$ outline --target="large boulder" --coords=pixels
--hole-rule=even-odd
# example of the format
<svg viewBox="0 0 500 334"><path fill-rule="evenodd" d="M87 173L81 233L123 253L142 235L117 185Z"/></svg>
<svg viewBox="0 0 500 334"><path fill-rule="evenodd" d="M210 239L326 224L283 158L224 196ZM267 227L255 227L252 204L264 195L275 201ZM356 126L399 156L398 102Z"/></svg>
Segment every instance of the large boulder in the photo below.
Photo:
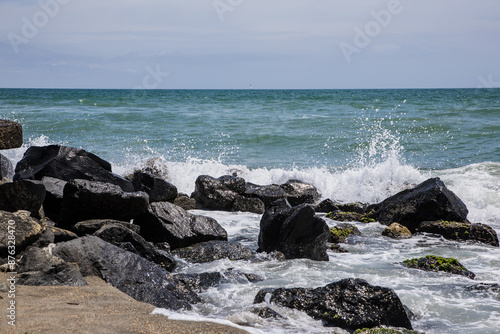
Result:
<svg viewBox="0 0 500 334"><path fill-rule="evenodd" d="M432 221L441 220L462 222L466 221L468 211L465 205L453 192L449 190L439 178L433 178L427 180L413 188L405 190L384 200L384 201L367 209L375 209L374 215L377 221L385 225L389 225L395 222L407 227L413 234L420 224L425 221Z"/></svg>
<svg viewBox="0 0 500 334"><path fill-rule="evenodd" d="M170 272L174 270L176 266L175 260L166 252L159 251L138 234L120 224L107 224L97 231L96 231L94 235L114 245L124 249L129 250L148 260L157 264L161 267Z"/></svg>
<svg viewBox="0 0 500 334"><path fill-rule="evenodd" d="M207 175L201 175L196 179L195 186L195 190L192 196L196 201L200 207L217 210L228 211L245 211L257 213L263 213L264 209L264 204L258 199L254 198L250 198L244 195L246 188L246 183L243 178L228 175L219 177L217 179Z"/></svg>
<svg viewBox="0 0 500 334"><path fill-rule="evenodd" d="M97 156L84 150L71 147L56 145L51 145L42 147L32 146L25 152L23 158L16 164L14 180L29 179L41 180L45 176L52 177L66 181L70 181L76 179L80 179L103 182L117 185L125 191L135 191L132 183L122 177L112 173L110 164Z"/></svg>
<svg viewBox="0 0 500 334"><path fill-rule="evenodd" d="M1 184L0 185L0 210L15 212L21 210L30 211L33 216L39 216L39 211L45 199L45 187L40 184L36 184L26 180Z"/></svg>
<svg viewBox="0 0 500 334"><path fill-rule="evenodd" d="M78 222L86 220L103 218L129 221L142 214L147 211L149 200L149 196L143 192L124 192L119 186L111 184L96 181L80 180L74 180L69 182L65 185L62 206L60 216L60 224L64 226L71 226Z"/></svg>
<svg viewBox="0 0 500 334"><path fill-rule="evenodd" d="M42 249L35 247L30 247L23 255L18 268L18 272L17 283L21 285L48 286L58 286L62 285L77 286L82 286L87 284L75 263L69 263L56 256L53 256L47 248Z"/></svg>
<svg viewBox="0 0 500 334"><path fill-rule="evenodd" d="M315 319L322 320L328 325L353 330L363 328L370 328L383 325L413 329L404 307L399 298L392 289L371 285L364 280L349 278L314 289L308 288L274 289L266 289L259 291L253 303L260 303L266 300L266 295L270 294L268 302L302 311Z"/></svg>
<svg viewBox="0 0 500 334"><path fill-rule="evenodd" d="M12 121L0 119L0 149L9 149L21 147L23 143L23 136L22 127L19 123Z"/></svg>
<svg viewBox="0 0 500 334"><path fill-rule="evenodd" d="M0 211L0 231L3 231L0 234L0 257L5 258L9 255L13 256L19 254L30 245L36 241L41 235L43 230L38 220L30 216L30 212L26 211L18 211L14 213L4 211ZM13 248L8 247L13 245L8 242L14 240L15 252Z"/></svg>
<svg viewBox="0 0 500 334"><path fill-rule="evenodd" d="M135 191L143 191L147 193L150 198L150 202L155 202L168 201L173 202L176 198L178 194L177 188L172 184L163 179L146 172L136 171L133 175L131 180L134 187Z"/></svg>
<svg viewBox="0 0 500 334"><path fill-rule="evenodd" d="M192 245L190 247L177 249L172 252L175 255L194 263L203 263L210 262L222 259L238 260L249 259L254 255L250 249L238 243L216 240L214 240Z"/></svg>
<svg viewBox="0 0 500 334"><path fill-rule="evenodd" d="M191 289L172 277L170 273L157 265L135 254L122 249L94 236L87 236L70 241L57 244L52 253L68 262L77 263L83 276L97 276L103 279L108 283L137 300L151 304L155 306L174 310L191 309L191 303L199 302L199 297Z"/></svg>
<svg viewBox="0 0 500 334"><path fill-rule="evenodd" d="M499 240L496 231L488 225L482 224L473 224L469 222L457 222L440 220L438 221L432 221L422 222L419 226L417 230L419 232L432 233L441 235L446 239L460 241L475 241L498 247L499 245Z"/></svg>
<svg viewBox="0 0 500 334"><path fill-rule="evenodd" d="M1 154L0 155L0 181L5 180L12 180L12 179L14 175L14 168L12 163L8 158Z"/></svg>
<svg viewBox="0 0 500 334"><path fill-rule="evenodd" d="M78 238L76 234L70 231L55 227L51 226L44 226L42 234L38 240L32 245L39 248L46 247L50 244L54 243L63 242L71 240Z"/></svg>
<svg viewBox="0 0 500 334"><path fill-rule="evenodd" d="M131 230L136 233L140 235L140 226L126 222L110 219L94 219L90 220L87 220L79 222L72 227L72 229L77 235L81 236L88 235L92 235L104 226L111 225L120 225Z"/></svg>
<svg viewBox="0 0 500 334"><path fill-rule="evenodd" d="M259 250L266 252L279 251L283 253L287 259L300 258L308 258L314 260L328 261L328 256L326 252L326 243L328 239L329 232L328 227L324 220L316 216L314 210L310 205L302 204L292 208L286 199L282 199L273 203L271 207L267 209L260 222L259 245Z"/></svg>
<svg viewBox="0 0 500 334"><path fill-rule="evenodd" d="M274 184L270 185L259 185L251 183L247 183L246 188L244 195L250 197L254 197L260 199L264 204L266 209L270 207L273 202L280 199L286 198L286 193L284 189L278 185Z"/></svg>
<svg viewBox="0 0 500 334"><path fill-rule="evenodd" d="M244 195L250 197L255 197L260 199L264 204L267 209L275 200L286 198L292 206L294 206L305 203L311 204L315 202L320 196L317 190L313 185L305 183L301 181L292 179L283 184L279 185L274 184L270 185L258 185L251 183L247 183Z"/></svg>
<svg viewBox="0 0 500 334"><path fill-rule="evenodd" d="M134 223L141 227L141 234L145 239L156 243L165 242L169 243L172 249L190 246L193 244L213 240L227 240L227 233L218 223L215 219L208 217L196 215L187 212L183 209L169 202L158 202L151 203L148 209L145 213L134 219Z"/></svg>
<svg viewBox="0 0 500 334"><path fill-rule="evenodd" d="M45 198L43 204L44 211L45 215L58 224L59 220L59 215L61 210L64 192L64 188L67 182L67 181L62 180L51 177L43 177L40 182L45 188Z"/></svg>
<svg viewBox="0 0 500 334"><path fill-rule="evenodd" d="M403 261L403 264L408 267L422 270L426 271L430 271L439 272L437 271L446 272L452 274L461 275L465 276L471 279L474 279L475 275L474 273L466 269L457 259L451 258L446 258L433 255L428 255L424 257L410 259Z"/></svg>

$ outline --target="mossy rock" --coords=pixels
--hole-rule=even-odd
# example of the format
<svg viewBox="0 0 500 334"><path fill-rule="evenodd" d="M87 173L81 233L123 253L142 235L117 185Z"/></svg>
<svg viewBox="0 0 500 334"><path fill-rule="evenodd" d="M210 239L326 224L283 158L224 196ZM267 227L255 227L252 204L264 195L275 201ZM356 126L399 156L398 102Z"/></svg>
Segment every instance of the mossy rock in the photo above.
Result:
<svg viewBox="0 0 500 334"><path fill-rule="evenodd" d="M342 243L346 241L347 237L348 237L352 235L360 235L361 233L357 227L351 224L343 223L341 223L334 227L330 228L330 233L329 235L328 242L335 243Z"/></svg>
<svg viewBox="0 0 500 334"><path fill-rule="evenodd" d="M409 259L404 261L403 260L403 264L410 268L414 268L423 270L428 271L440 271L465 276L474 280L475 274L467 270L457 259L453 258L446 258L433 255L427 255L426 257Z"/></svg>
<svg viewBox="0 0 500 334"><path fill-rule="evenodd" d="M373 217L373 212L366 213L362 213L350 211L345 211L338 210L330 212L325 216L328 218L336 221L347 222L354 222L371 223L376 221Z"/></svg>
<svg viewBox="0 0 500 334"><path fill-rule="evenodd" d="M354 333L355 334L419 334L417 331L406 329L382 328L373 328L371 329L365 328L361 329L357 329Z"/></svg>
<svg viewBox="0 0 500 334"><path fill-rule="evenodd" d="M496 231L486 224L473 224L469 222L461 222L438 220L440 221L426 221L421 223L418 227L417 231L420 232L430 233L442 235L446 239L458 241L474 241L498 247L499 245L499 240Z"/></svg>
<svg viewBox="0 0 500 334"><path fill-rule="evenodd" d="M394 223L386 227L382 233L383 236L385 236L396 239L402 239L411 238L412 234L409 230L409 229L402 225L398 223Z"/></svg>

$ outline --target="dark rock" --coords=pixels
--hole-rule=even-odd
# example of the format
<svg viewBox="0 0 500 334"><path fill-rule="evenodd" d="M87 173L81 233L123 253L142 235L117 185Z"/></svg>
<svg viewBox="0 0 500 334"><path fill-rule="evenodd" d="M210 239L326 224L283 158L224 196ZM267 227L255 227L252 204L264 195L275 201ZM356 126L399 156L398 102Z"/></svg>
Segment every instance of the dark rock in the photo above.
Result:
<svg viewBox="0 0 500 334"><path fill-rule="evenodd" d="M35 247L31 247L24 253L19 265L18 270L17 283L21 285L46 286L59 286L63 285L76 286L82 286L88 284L80 272L77 265L73 263L68 263L56 256L51 255L48 249L42 249Z"/></svg>
<svg viewBox="0 0 500 334"><path fill-rule="evenodd" d="M253 303L260 303L264 301L267 293L271 294L270 302L282 306L296 309L304 312L315 319L322 320L329 325L353 330L363 328L369 328L384 325L412 329L411 323L399 298L392 289L371 285L364 280L351 278L342 280L317 289L297 288L287 289L283 288L272 290L267 289L259 291Z"/></svg>
<svg viewBox="0 0 500 334"><path fill-rule="evenodd" d="M143 192L125 192L119 187L115 185L101 182L84 180L74 180L67 183L64 189L64 194L60 218L60 223L64 226L71 226L78 222L91 219L103 218L129 221L142 214L148 210L149 198L147 194Z"/></svg>
<svg viewBox="0 0 500 334"><path fill-rule="evenodd" d="M167 180L168 176L168 168L166 164L164 159L160 158L156 157L158 158L154 158L147 160L144 164L143 162L142 166L138 169L133 172L142 172L150 174L158 178L162 179ZM132 178L132 176L129 177Z"/></svg>
<svg viewBox="0 0 500 334"><path fill-rule="evenodd" d="M268 208L267 208L260 221L260 229L258 242L259 250L268 253L278 249L278 241L280 237L280 231L283 224L291 212L292 208L286 199L280 199L272 203L273 204Z"/></svg>
<svg viewBox="0 0 500 334"><path fill-rule="evenodd" d="M338 210L330 212L325 216L328 218L336 221L347 222L357 222L368 223L375 222L375 219L371 218L372 217L368 214L364 214L356 212L351 212L345 211Z"/></svg>
<svg viewBox="0 0 500 334"><path fill-rule="evenodd" d="M285 317L284 317L277 312L272 309L268 307L254 307L249 309L249 311L257 315L262 318L269 319L285 319Z"/></svg>
<svg viewBox="0 0 500 334"><path fill-rule="evenodd" d="M217 179L207 175L200 175L195 182L195 190L192 196L201 206L201 207L210 209L228 211L232 211L234 201L241 196L240 194L244 193L247 184L243 178L230 176L224 176L217 178Z"/></svg>
<svg viewBox="0 0 500 334"><path fill-rule="evenodd" d="M136 254L143 257L148 260L157 264L164 269L171 272L176 268L176 262L168 253L160 251L155 248L142 237L138 234L129 229L118 224L115 225L111 224L107 224L97 231L96 231L94 235L112 244L121 248L124 243L132 246Z"/></svg>
<svg viewBox="0 0 500 334"><path fill-rule="evenodd" d="M11 149L21 147L23 143L23 136L22 127L19 123L12 121L0 119L0 149Z"/></svg>
<svg viewBox="0 0 500 334"><path fill-rule="evenodd" d="M174 200L174 204L184 209L185 210L192 210L196 209L196 200L193 198L191 198L186 195L182 194L181 196L181 194Z"/></svg>
<svg viewBox="0 0 500 334"><path fill-rule="evenodd" d="M244 284L249 282L253 282L261 279L250 279L248 278L256 275L244 274L239 271L235 270L230 270L222 273L220 272L215 272L192 274L180 274L174 275L175 279L176 279L188 286L194 291L198 293L203 292L210 288L226 283L235 283Z"/></svg>
<svg viewBox="0 0 500 334"><path fill-rule="evenodd" d="M405 190L384 200L385 201L368 208L375 209L375 218L382 224L389 225L395 222L407 227L413 234L421 222L441 220L462 222L466 221L468 211L465 205L452 191L448 190L442 181L438 178L431 178L411 189Z"/></svg>
<svg viewBox="0 0 500 334"><path fill-rule="evenodd" d="M326 252L326 242L328 238L328 227L324 221L320 218L315 216L314 209L310 206L305 204L292 208L286 199L280 199L272 204L266 211L260 221L259 246L259 251L270 252L277 250L283 253L287 259L300 258L306 258L317 260L328 261L328 256Z"/></svg>
<svg viewBox="0 0 500 334"><path fill-rule="evenodd" d="M7 255L14 255L19 254L30 245L36 241L42 235L42 227L37 219L30 217L30 212L26 211L18 211L14 213L0 211L0 231L3 231L0 234L0 257L7 258ZM9 239L9 235L13 235L9 232L15 233L15 254L8 253Z"/></svg>
<svg viewBox="0 0 500 334"><path fill-rule="evenodd" d="M339 204L338 203L334 203L331 199L326 199L324 200L314 207L315 211L315 212L328 213L339 210L338 206L335 204Z"/></svg>
<svg viewBox="0 0 500 334"><path fill-rule="evenodd" d="M199 297L191 289L172 277L170 273L157 265L133 253L124 250L94 236L87 236L70 241L57 244L52 253L68 262L76 262L84 276L97 276L103 279L108 283L137 300L151 304L157 307L175 310L192 308L190 304L199 302Z"/></svg>
<svg viewBox="0 0 500 334"><path fill-rule="evenodd" d="M70 147L55 145L50 145L42 147L32 146L25 152L23 157L16 166L14 180L29 179L41 180L45 176L51 177L66 181L80 179L103 182L118 185L122 190L132 192L134 188L131 182L111 172L111 165L106 161L93 154L81 149Z"/></svg>
<svg viewBox="0 0 500 334"><path fill-rule="evenodd" d="M73 231L80 236L88 235L92 235L104 226L109 225L120 225L129 229L138 234L140 234L140 226L126 222L116 220L108 219L97 219L93 220L88 220L79 222L72 227Z"/></svg>
<svg viewBox="0 0 500 334"><path fill-rule="evenodd" d="M336 243L332 244L328 247L328 250L334 253L348 253L350 252L338 244L334 244Z"/></svg>
<svg viewBox="0 0 500 334"><path fill-rule="evenodd" d="M311 204L321 197L317 190L313 185L305 183L299 180L292 179L281 185L280 186L285 192L287 199L292 206L296 206L304 203Z"/></svg>
<svg viewBox="0 0 500 334"><path fill-rule="evenodd" d="M231 260L242 260L251 258L254 254L249 248L237 243L231 243L224 241L214 240L192 245L190 247L177 249L173 251L173 254L177 255L182 258L195 263L205 263L227 258Z"/></svg>
<svg viewBox="0 0 500 334"><path fill-rule="evenodd" d="M43 177L41 182L45 187L45 199L43 205L45 215L57 223L59 222L59 217L63 200L64 188L67 182L65 181L50 177Z"/></svg>
<svg viewBox="0 0 500 334"><path fill-rule="evenodd" d="M397 328L379 327L381 328L365 328L356 330L353 334L422 334L418 332L413 330Z"/></svg>
<svg viewBox="0 0 500 334"><path fill-rule="evenodd" d="M336 203L337 206L340 211L347 212L351 212L361 214L365 214L366 210L369 205L363 203L357 202L355 203Z"/></svg>
<svg viewBox="0 0 500 334"><path fill-rule="evenodd" d="M249 198L241 196L240 196L235 199L235 200L232 207L232 211L249 212L260 214L264 213L265 208L264 204L260 199L256 198Z"/></svg>
<svg viewBox="0 0 500 334"><path fill-rule="evenodd" d="M141 227L141 234L146 240L154 242L165 242L169 243L172 249L190 246L193 244L213 240L227 240L227 232L219 225L215 219L208 217L194 215L171 203L167 202L157 202L151 204L146 213L134 219L134 223Z"/></svg>
<svg viewBox="0 0 500 334"><path fill-rule="evenodd" d="M351 236L352 235L360 235L361 233L357 227L351 224L345 223L341 223L329 229L330 233L329 232L328 242L335 243L342 243L346 242L347 237Z"/></svg>
<svg viewBox="0 0 500 334"><path fill-rule="evenodd" d="M435 272L440 271L465 276L474 280L475 274L467 270L457 259L451 258L445 258L432 255L427 255L426 257L418 258L411 259L403 261L403 264L409 268L413 268L422 270L427 271L433 271Z"/></svg>
<svg viewBox="0 0 500 334"><path fill-rule="evenodd" d="M286 198L286 194L285 190L278 185L272 184L274 185L267 185L263 186L250 183L246 183L246 189L244 195L248 197L257 198L261 200L264 204L266 209L270 207L272 203L277 200Z"/></svg>
<svg viewBox="0 0 500 334"><path fill-rule="evenodd" d="M45 187L42 185L33 183L29 181L24 180L22 181L0 184L0 210L14 212L21 210L30 211L33 216L39 217L39 211L44 201L45 195Z"/></svg>
<svg viewBox="0 0 500 334"><path fill-rule="evenodd" d="M324 220L316 216L314 210L310 205L302 204L294 207L280 229L280 237L278 241L278 246L277 250L281 251L287 259L302 258L307 258L320 261L328 261L329 258L326 252L326 244L329 233L328 227Z"/></svg>
<svg viewBox="0 0 500 334"><path fill-rule="evenodd" d="M177 188L172 184L160 178L148 173L138 171L133 174L132 181L135 191L143 191L147 193L150 198L150 202L174 201L178 194Z"/></svg>
<svg viewBox="0 0 500 334"><path fill-rule="evenodd" d="M495 299L500 300L500 284L494 283L481 283L470 286L464 288L467 292L484 295L487 296L493 296Z"/></svg>
<svg viewBox="0 0 500 334"><path fill-rule="evenodd" d="M398 223L394 223L386 227L382 233L383 236L385 236L396 239L404 239L411 238L412 234L409 230L409 229L402 225Z"/></svg>
<svg viewBox="0 0 500 334"><path fill-rule="evenodd" d="M488 225L482 224L472 224L469 222L456 222L439 220L441 221L427 221L420 224L417 230L419 232L432 233L441 235L446 239L460 241L475 241L498 247L499 245L499 240L496 231Z"/></svg>
<svg viewBox="0 0 500 334"><path fill-rule="evenodd" d="M47 247L49 244L54 243L69 241L78 238L76 234L70 231L50 226L45 226L41 236L33 245L33 246L41 248L43 247Z"/></svg>
<svg viewBox="0 0 500 334"><path fill-rule="evenodd" d="M0 181L5 180L12 180L12 179L14 175L14 168L12 163L8 158L1 154L0 155Z"/></svg>

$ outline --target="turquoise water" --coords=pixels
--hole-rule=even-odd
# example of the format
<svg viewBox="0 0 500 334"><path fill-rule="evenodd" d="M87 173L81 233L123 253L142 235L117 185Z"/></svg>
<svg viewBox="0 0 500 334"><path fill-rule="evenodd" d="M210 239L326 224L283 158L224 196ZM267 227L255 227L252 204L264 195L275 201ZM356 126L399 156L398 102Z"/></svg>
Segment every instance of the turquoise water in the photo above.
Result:
<svg viewBox="0 0 500 334"><path fill-rule="evenodd" d="M15 120L23 125L25 142L22 148L1 152L16 163L30 145L61 144L83 148L111 162L115 172L125 175L152 158L167 180L176 185L181 192L192 193L196 176L203 174L215 176L236 172L250 182L261 184L282 183L293 177L315 185L323 197L345 202L360 201L374 203L430 177L438 176L468 205L470 222L489 224L500 234L500 89L372 90L68 90L0 89L0 118ZM479 282L500 283L500 248L447 241L420 235L400 242L381 237L382 224L356 224L363 234L342 245L351 252L347 254L330 254L330 261L318 263L308 260L250 262L223 260L204 265L192 265L181 261L178 271L189 272L222 271L233 268L265 277L263 282L245 284L227 283L202 294L203 302L195 306L194 312L178 314L157 310L170 318L221 321L242 325L253 333L317 333L332 332L303 314L272 306L287 318L283 322L259 319L248 311L258 290L269 287L319 287L343 278L360 277L373 284L393 288L418 317L412 321L414 328L426 333L497 333L500 326L500 297L494 294L467 293L463 287ZM454 257L477 275L475 281L460 277L403 269L398 263L406 259L429 254ZM212 216L227 230L230 239L237 239L255 250L257 242L260 215L199 210L195 213ZM325 219L331 227L338 222Z"/></svg>
<svg viewBox="0 0 500 334"><path fill-rule="evenodd" d="M336 168L368 163L376 163L387 158L386 154L397 153L404 162L420 168L431 169L453 168L488 161L500 161L500 89L398 90L123 90L9 90L0 90L0 116L23 123L27 142L43 134L51 141L84 148L92 151L115 163L125 163L123 152L129 152L136 158L163 156L175 161L184 161L188 158L214 159L227 164L239 164L251 167L296 167L326 166Z"/></svg>

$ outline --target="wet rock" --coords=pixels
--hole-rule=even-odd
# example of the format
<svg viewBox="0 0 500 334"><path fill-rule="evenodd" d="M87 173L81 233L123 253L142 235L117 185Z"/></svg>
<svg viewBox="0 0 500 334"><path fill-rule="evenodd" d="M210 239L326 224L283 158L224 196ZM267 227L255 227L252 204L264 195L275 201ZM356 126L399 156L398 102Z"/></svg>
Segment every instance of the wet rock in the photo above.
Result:
<svg viewBox="0 0 500 334"><path fill-rule="evenodd" d="M111 165L106 161L84 150L71 147L56 145L50 145L41 147L32 146L25 152L23 157L16 166L14 180L29 179L41 180L45 176L67 181L78 179L82 179L92 181L97 181L117 185L124 191L133 192L134 188L131 182L111 172Z"/></svg>
<svg viewBox="0 0 500 334"><path fill-rule="evenodd" d="M302 258L307 258L320 261L328 261L328 256L326 252L326 243L329 232L328 227L324 220L316 216L314 210L310 205L302 204L291 209L287 209L287 202L284 203L280 202L277 209L272 207L265 211L270 213L261 219L261 235L259 235L259 248L263 251L269 252L277 250L283 253L287 259ZM272 236L278 229L278 238L274 240L273 246ZM282 221L283 208L286 219ZM260 243L261 239L267 241L264 243ZM265 244L272 246L264 248ZM271 232L269 236L265 234Z"/></svg>
<svg viewBox="0 0 500 334"><path fill-rule="evenodd" d="M150 198L150 202L155 202L168 201L173 202L178 194L177 188L172 184L168 182L161 178L155 176L149 173L137 171L133 175L131 180L134 187L135 191L143 191L147 193Z"/></svg>
<svg viewBox="0 0 500 334"><path fill-rule="evenodd" d="M225 241L213 240L215 241L209 241L192 245L186 248L175 249L172 253L191 262L198 263L203 263L210 262L222 259L239 260L250 259L254 254L250 249L238 243L232 243Z"/></svg>
<svg viewBox="0 0 500 334"><path fill-rule="evenodd" d="M150 174L158 178L160 178L166 180L168 179L168 168L164 159L160 158L156 157L158 158L153 158L148 160L144 163L142 164L140 168L134 171L134 173L137 172L142 172Z"/></svg>
<svg viewBox="0 0 500 334"><path fill-rule="evenodd" d="M403 261L403 264L409 268L413 268L422 270L427 271L432 271L436 272L438 271L445 272L458 275L462 275L474 280L475 274L467 270L457 259L451 258L445 258L432 255L427 255L426 257L410 259Z"/></svg>
<svg viewBox="0 0 500 334"><path fill-rule="evenodd" d="M233 204L237 198L241 197L241 195L245 190L246 183L243 178L231 176L222 176L217 179L207 175L200 175L195 182L195 190L192 196L203 208L218 210L229 211L233 211Z"/></svg>
<svg viewBox="0 0 500 334"><path fill-rule="evenodd" d="M266 289L259 291L253 303L262 303L269 292L270 296L269 302L282 306L299 310L304 312L315 319L321 320L330 326L334 326L352 330L364 328L370 328L384 325L412 329L411 323L399 298L392 289L371 285L364 280L349 278L314 289L307 288L277 289Z"/></svg>
<svg viewBox="0 0 500 334"><path fill-rule="evenodd" d="M374 214L377 220L382 224L388 225L396 222L408 228L413 234L420 224L425 221L433 221L440 220L464 222L466 219L468 211L465 205L453 192L449 190L439 178L431 178L411 189L405 190L397 194L386 199L382 202L368 208L376 210Z"/></svg>
<svg viewBox="0 0 500 334"><path fill-rule="evenodd" d="M464 288L468 292L482 295L487 296L494 296L492 297L500 301L500 284L494 283L481 283L470 286Z"/></svg>
<svg viewBox="0 0 500 334"><path fill-rule="evenodd" d="M220 272L213 272L193 274L180 274L174 275L175 279L176 279L188 286L195 292L200 293L205 291L212 287L218 286L225 283L235 283L244 284L249 282L253 282L263 280L259 278L256 278L255 275L247 274L241 272L236 270L230 270L222 273Z"/></svg>
<svg viewBox="0 0 500 334"><path fill-rule="evenodd" d="M22 127L19 123L12 121L0 119L0 149L11 149L21 147L23 143L23 136Z"/></svg>
<svg viewBox="0 0 500 334"><path fill-rule="evenodd" d="M339 210L338 206L335 204L339 204L334 202L330 199L326 199L324 200L314 207L315 211L315 212L330 213L330 212Z"/></svg>
<svg viewBox="0 0 500 334"><path fill-rule="evenodd" d="M71 226L78 222L86 220L103 218L129 221L146 212L149 204L149 198L147 194L143 192L125 192L119 187L115 185L101 182L84 180L74 180L67 183L64 189L64 194L60 217L60 223L64 226Z"/></svg>
<svg viewBox="0 0 500 334"><path fill-rule="evenodd" d="M337 203L338 210L342 211L343 212L351 212L361 214L365 214L366 210L369 205L360 202L356 202L354 203Z"/></svg>
<svg viewBox="0 0 500 334"><path fill-rule="evenodd" d="M140 226L126 222L121 221L117 220L107 219L96 219L92 220L88 220L79 222L72 227L72 229L77 235L81 236L88 235L92 235L104 226L111 225L120 225L131 230L136 233L140 235Z"/></svg>
<svg viewBox="0 0 500 334"><path fill-rule="evenodd" d="M194 215L171 203L167 202L157 202L150 205L147 212L136 218L133 222L141 227L141 234L146 240L154 242L165 242L169 243L172 249L190 246L190 245L211 240L227 240L227 233L218 223L215 219L209 217Z"/></svg>
<svg viewBox="0 0 500 334"><path fill-rule="evenodd" d="M345 243L347 238L348 237L352 235L360 235L361 233L357 227L351 224L345 223L341 223L329 229L330 234L329 232L328 242L335 243Z"/></svg>
<svg viewBox="0 0 500 334"><path fill-rule="evenodd" d="M19 265L18 269L17 283L21 285L44 286L59 286L63 285L76 286L82 286L88 284L80 272L77 265L73 263L68 263L58 257L51 254L47 248L43 249L35 247L31 247L24 253Z"/></svg>
<svg viewBox="0 0 500 334"><path fill-rule="evenodd" d="M63 242L71 240L78 238L76 234L70 231L55 227L51 226L45 226L42 233L40 237L33 245L33 246L41 248L46 247L50 244L54 243Z"/></svg>
<svg viewBox="0 0 500 334"><path fill-rule="evenodd" d="M251 307L249 311L255 314L261 318L268 319L276 319L280 320L281 319L285 319L285 317L284 317L269 307Z"/></svg>
<svg viewBox="0 0 500 334"><path fill-rule="evenodd" d="M264 204L260 199L256 198L249 198L241 196L236 198L233 204L232 211L246 212L250 212L260 214L264 213L265 208Z"/></svg>
<svg viewBox="0 0 500 334"><path fill-rule="evenodd" d="M174 200L174 204L184 209L185 210L192 210L196 209L196 200L193 198L191 198L184 194L179 194L179 196Z"/></svg>
<svg viewBox="0 0 500 334"><path fill-rule="evenodd" d="M411 238L412 234L409 230L409 229L402 225L397 223L394 223L386 227L382 233L383 236L385 236L396 239L404 239Z"/></svg>
<svg viewBox="0 0 500 334"><path fill-rule="evenodd" d="M52 253L68 262L77 263L83 276L97 276L103 279L108 283L137 300L151 304L155 306L174 310L191 309L191 303L199 302L199 297L191 289L172 277L170 273L157 265L135 254L122 249L94 236L87 236L70 241L57 244Z"/></svg>
<svg viewBox="0 0 500 334"><path fill-rule="evenodd" d="M441 235L446 239L460 241L474 241L498 247L499 245L499 240L496 231L488 225L482 224L472 224L468 221L464 222L457 222L440 220L438 221L427 221L420 224L417 230L419 232L432 233Z"/></svg>
<svg viewBox="0 0 500 334"><path fill-rule="evenodd" d="M33 216L39 217L39 211L45 199L45 187L42 185L33 183L26 180L1 184L0 185L0 210L14 212L21 210L30 211Z"/></svg>
<svg viewBox="0 0 500 334"><path fill-rule="evenodd" d="M59 217L63 200L64 188L67 182L62 180L50 177L43 177L41 181L45 188L45 199L43 205L45 215L57 223L59 222Z"/></svg>
<svg viewBox="0 0 500 334"><path fill-rule="evenodd" d="M320 198L320 195L316 188L313 185L305 183L299 180L292 179L279 186L285 191L285 195L287 199L292 206L296 206L304 203L311 204Z"/></svg>
<svg viewBox="0 0 500 334"><path fill-rule="evenodd" d="M329 212L326 216L328 218L336 221L347 222L357 222L368 223L375 222L375 218L374 220L369 214L363 213L336 210L336 211Z"/></svg>
<svg viewBox="0 0 500 334"><path fill-rule="evenodd" d="M42 235L42 227L37 219L30 217L30 212L26 211L18 211L14 213L4 211L0 211L0 231L3 231L0 234L0 257L7 258L7 255L14 255L19 254L30 245L36 241ZM10 232L15 233L15 254L8 254L9 238Z"/></svg>
<svg viewBox="0 0 500 334"><path fill-rule="evenodd" d="M328 247L328 250L334 253L348 253L350 252L338 244L334 244L336 243L332 244Z"/></svg>
<svg viewBox="0 0 500 334"><path fill-rule="evenodd" d="M132 252L152 262L157 264L164 269L171 272L176 268L176 261L166 252L159 251L138 234L123 226L118 224L115 225L111 224L106 224L93 234L94 235L118 247L126 249L132 249Z"/></svg>
<svg viewBox="0 0 500 334"><path fill-rule="evenodd" d="M267 185L263 186L250 183L246 183L246 189L244 195L248 197L257 198L263 202L266 209L270 207L273 202L280 199L286 198L286 194L285 190L278 185L272 184L274 185Z"/></svg>
<svg viewBox="0 0 500 334"><path fill-rule="evenodd" d="M1 154L0 155L0 181L5 180L12 180L14 175L14 168L12 163L8 158Z"/></svg>
<svg viewBox="0 0 500 334"><path fill-rule="evenodd" d="M259 250L265 252L269 253L278 249L278 241L280 237L280 231L283 224L290 214L292 209L292 208L286 199L280 199L272 203L273 204L268 208L267 208L260 221L260 229L258 241Z"/></svg>

